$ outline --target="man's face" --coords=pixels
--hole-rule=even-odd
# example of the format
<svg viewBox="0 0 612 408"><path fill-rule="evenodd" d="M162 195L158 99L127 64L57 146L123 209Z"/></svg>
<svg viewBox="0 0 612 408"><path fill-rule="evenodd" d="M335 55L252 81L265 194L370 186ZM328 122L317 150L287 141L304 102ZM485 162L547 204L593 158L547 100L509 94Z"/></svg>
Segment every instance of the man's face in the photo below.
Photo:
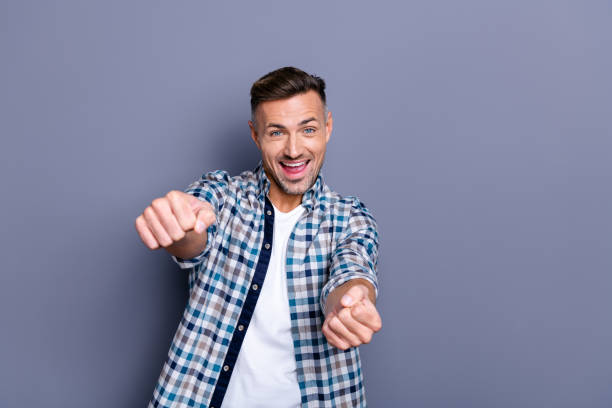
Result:
<svg viewBox="0 0 612 408"><path fill-rule="evenodd" d="M323 163L327 144L332 130L332 119L330 111L326 115L324 106L318 93L314 91L309 91L286 99L262 102L257 108L255 115L255 124L249 122L252 137L262 154L262 159L265 171L272 183L271 189L277 187L284 195L300 195L306 192L315 182Z"/></svg>

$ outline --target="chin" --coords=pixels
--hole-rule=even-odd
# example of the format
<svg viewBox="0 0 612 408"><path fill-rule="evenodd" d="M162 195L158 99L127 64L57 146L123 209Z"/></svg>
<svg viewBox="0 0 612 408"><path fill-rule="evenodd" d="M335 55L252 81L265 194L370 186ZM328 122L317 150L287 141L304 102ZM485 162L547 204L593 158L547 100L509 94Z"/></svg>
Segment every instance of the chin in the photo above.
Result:
<svg viewBox="0 0 612 408"><path fill-rule="evenodd" d="M282 191L290 195L299 195L303 194L307 191L309 187L305 187L301 186L297 187L295 186L291 186L283 182L280 186Z"/></svg>

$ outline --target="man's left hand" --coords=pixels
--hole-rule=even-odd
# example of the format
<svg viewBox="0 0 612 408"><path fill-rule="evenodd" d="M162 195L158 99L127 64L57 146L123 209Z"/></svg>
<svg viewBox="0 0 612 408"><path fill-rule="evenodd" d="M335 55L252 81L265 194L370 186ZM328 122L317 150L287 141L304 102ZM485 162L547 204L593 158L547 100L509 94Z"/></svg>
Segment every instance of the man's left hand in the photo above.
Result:
<svg viewBox="0 0 612 408"><path fill-rule="evenodd" d="M382 328L381 318L372 300L373 296L373 288L370 284L350 282L337 288L329 295L326 306L327 314L321 330L331 345L343 350L370 342L373 334Z"/></svg>

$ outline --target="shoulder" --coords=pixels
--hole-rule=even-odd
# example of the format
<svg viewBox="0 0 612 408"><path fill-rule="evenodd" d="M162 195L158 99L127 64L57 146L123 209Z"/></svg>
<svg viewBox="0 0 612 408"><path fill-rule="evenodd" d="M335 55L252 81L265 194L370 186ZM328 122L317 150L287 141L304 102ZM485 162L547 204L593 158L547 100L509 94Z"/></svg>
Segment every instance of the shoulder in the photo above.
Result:
<svg viewBox="0 0 612 408"><path fill-rule="evenodd" d="M258 193L259 189L259 181L256 173L250 170L244 171L237 175L231 176L229 172L225 170L215 170L203 174L200 180L191 185L188 192L217 204L220 209L226 206L233 207L237 206L241 208L251 208L259 205Z"/></svg>
<svg viewBox="0 0 612 408"><path fill-rule="evenodd" d="M320 201L325 203L327 210L334 214L341 214L349 216L365 216L373 218L371 212L363 201L356 196L352 195L344 195L332 190L326 185L323 189L323 193L321 196Z"/></svg>
<svg viewBox="0 0 612 408"><path fill-rule="evenodd" d="M216 170L203 173L199 179L191 183L187 188L185 192L212 202L214 199L218 200L225 192L229 183L230 176L226 171L220 170Z"/></svg>
<svg viewBox="0 0 612 408"><path fill-rule="evenodd" d="M232 177L230 175L227 171L223 170L214 170L212 171L204 172L201 177L200 180L207 180L212 182L227 183L231 180Z"/></svg>
<svg viewBox="0 0 612 408"><path fill-rule="evenodd" d="M233 185L240 188L242 190L255 190L258 186L258 181L256 173L251 170L246 170L231 178Z"/></svg>
<svg viewBox="0 0 612 408"><path fill-rule="evenodd" d="M257 186L257 180L255 174L251 171L244 171L238 175L232 177L229 172L225 170L213 170L202 174L201 178L195 183L205 183L212 186L224 187L230 190L242 190Z"/></svg>

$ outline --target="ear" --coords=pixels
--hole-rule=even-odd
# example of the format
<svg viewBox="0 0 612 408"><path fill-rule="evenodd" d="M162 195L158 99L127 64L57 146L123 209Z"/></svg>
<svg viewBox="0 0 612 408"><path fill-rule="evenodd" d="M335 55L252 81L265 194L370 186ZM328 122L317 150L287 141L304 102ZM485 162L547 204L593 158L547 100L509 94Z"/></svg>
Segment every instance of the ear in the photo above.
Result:
<svg viewBox="0 0 612 408"><path fill-rule="evenodd" d="M251 137L255 143L258 149L261 151L261 147L260 147L258 139L257 132L255 128L255 124L250 120L248 122L250 130L251 136Z"/></svg>
<svg viewBox="0 0 612 408"><path fill-rule="evenodd" d="M326 143L328 142L332 132L333 128L333 120L331 111L328 111L327 113L326 128Z"/></svg>

